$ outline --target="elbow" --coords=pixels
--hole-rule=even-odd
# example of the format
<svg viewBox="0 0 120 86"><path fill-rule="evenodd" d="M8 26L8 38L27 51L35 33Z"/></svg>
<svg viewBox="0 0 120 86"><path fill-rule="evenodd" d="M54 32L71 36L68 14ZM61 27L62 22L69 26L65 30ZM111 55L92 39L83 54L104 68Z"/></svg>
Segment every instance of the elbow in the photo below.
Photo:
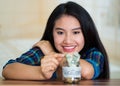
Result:
<svg viewBox="0 0 120 86"><path fill-rule="evenodd" d="M7 65L2 71L2 75L4 79L12 79L11 76L12 78L11 73L11 68L7 67L10 65Z"/></svg>
<svg viewBox="0 0 120 86"><path fill-rule="evenodd" d="M86 61L82 59L80 60L81 66L81 75L82 79L92 79L94 75L94 70L93 65Z"/></svg>
<svg viewBox="0 0 120 86"><path fill-rule="evenodd" d="M86 80L92 79L92 78L94 74L88 70L84 71L82 74L82 78L84 79L88 79Z"/></svg>
<svg viewBox="0 0 120 86"><path fill-rule="evenodd" d="M5 68L4 68L2 72L2 77L3 75L4 79L9 79L6 72L7 72Z"/></svg>
<svg viewBox="0 0 120 86"><path fill-rule="evenodd" d="M94 75L94 67L93 69L92 65L89 67L83 68L81 74L83 75L81 75L83 79L92 79Z"/></svg>

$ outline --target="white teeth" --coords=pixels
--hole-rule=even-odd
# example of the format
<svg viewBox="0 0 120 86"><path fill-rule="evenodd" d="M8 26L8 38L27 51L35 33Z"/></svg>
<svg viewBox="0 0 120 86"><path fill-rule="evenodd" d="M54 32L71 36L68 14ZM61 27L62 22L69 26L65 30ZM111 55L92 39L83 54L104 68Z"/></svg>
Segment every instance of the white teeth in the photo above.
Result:
<svg viewBox="0 0 120 86"><path fill-rule="evenodd" d="M66 49L73 49L75 47L72 46L70 47L63 47Z"/></svg>

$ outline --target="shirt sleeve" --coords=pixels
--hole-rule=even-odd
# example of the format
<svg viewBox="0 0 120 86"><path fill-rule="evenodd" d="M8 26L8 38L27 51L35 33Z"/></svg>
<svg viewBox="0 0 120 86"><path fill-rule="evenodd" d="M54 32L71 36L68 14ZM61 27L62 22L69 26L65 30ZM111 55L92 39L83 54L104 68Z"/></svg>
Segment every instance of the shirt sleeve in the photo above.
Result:
<svg viewBox="0 0 120 86"><path fill-rule="evenodd" d="M43 55L42 51L37 47L33 47L35 48L32 48L28 51L25 53L24 53L19 57L15 59L11 59L7 62L3 68L5 68L6 65L17 62L29 65L38 66L40 65L40 59Z"/></svg>
<svg viewBox="0 0 120 86"><path fill-rule="evenodd" d="M97 51L92 51L94 52L91 52L88 56L86 60L87 61L93 65L94 69L94 75L92 79L96 79L100 74L103 70L104 58L101 52Z"/></svg>

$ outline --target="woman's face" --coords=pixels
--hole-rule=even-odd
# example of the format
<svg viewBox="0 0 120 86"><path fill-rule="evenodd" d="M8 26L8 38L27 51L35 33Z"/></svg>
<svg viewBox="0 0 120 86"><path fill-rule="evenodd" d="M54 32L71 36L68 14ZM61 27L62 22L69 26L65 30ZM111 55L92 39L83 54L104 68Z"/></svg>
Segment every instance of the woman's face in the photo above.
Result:
<svg viewBox="0 0 120 86"><path fill-rule="evenodd" d="M62 16L58 19L56 20L55 25L53 30L53 34L54 42L56 49L61 53L68 53L77 52L81 51L84 46L85 43L83 34L81 28L81 26L79 22L75 17L68 15L64 15Z"/></svg>

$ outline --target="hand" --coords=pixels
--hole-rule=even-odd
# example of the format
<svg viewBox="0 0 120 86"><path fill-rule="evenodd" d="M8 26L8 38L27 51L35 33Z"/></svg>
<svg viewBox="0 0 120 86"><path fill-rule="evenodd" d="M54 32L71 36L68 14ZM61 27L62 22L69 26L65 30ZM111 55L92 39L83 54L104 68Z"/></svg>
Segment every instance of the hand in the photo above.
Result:
<svg viewBox="0 0 120 86"><path fill-rule="evenodd" d="M41 49L45 56L46 55L47 55L51 53L52 52L54 52L54 50L51 45L49 41L48 41L43 40L38 42L34 45L33 46L33 47L37 46L38 47Z"/></svg>
<svg viewBox="0 0 120 86"><path fill-rule="evenodd" d="M53 74L56 70L64 56L64 54L51 53L53 54L44 56L42 60L41 61L41 71L43 75L46 79L50 79L51 78Z"/></svg>

